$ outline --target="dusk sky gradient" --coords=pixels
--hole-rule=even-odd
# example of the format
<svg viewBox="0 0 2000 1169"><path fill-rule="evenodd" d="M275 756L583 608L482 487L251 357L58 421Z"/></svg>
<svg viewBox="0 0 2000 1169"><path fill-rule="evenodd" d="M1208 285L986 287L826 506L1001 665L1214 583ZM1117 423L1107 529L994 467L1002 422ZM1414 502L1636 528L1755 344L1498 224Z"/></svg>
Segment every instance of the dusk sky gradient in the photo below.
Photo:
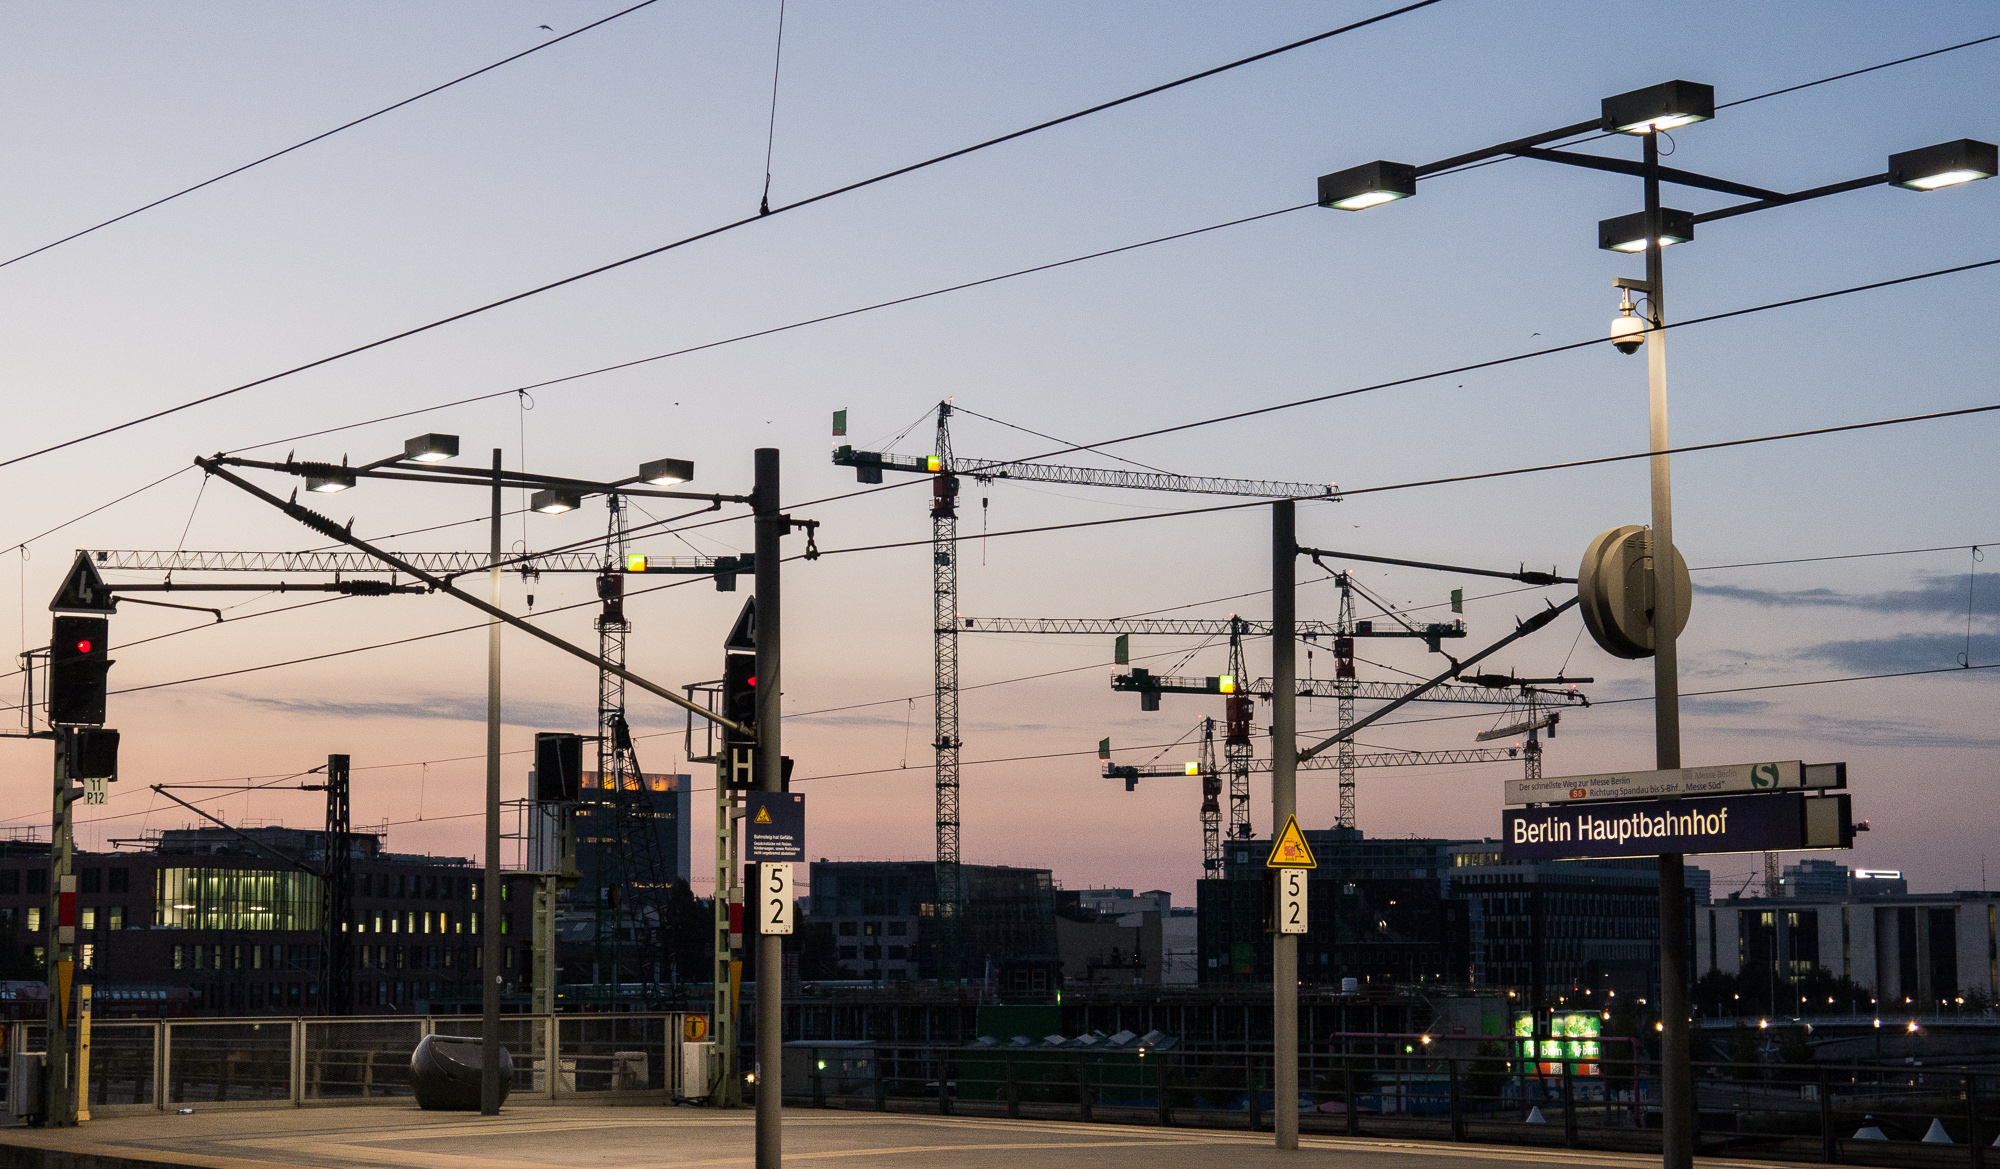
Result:
<svg viewBox="0 0 2000 1169"><path fill-rule="evenodd" d="M766 221L174 416L1 469L0 600L18 610L18 647L46 644L47 602L77 549L310 549L325 541L190 465L198 453L372 461L426 430L461 434L465 462L612 479L665 455L695 460L697 490L748 491L753 447L781 447L788 505L854 491L853 473L829 465L829 414L847 408L855 445L872 448L947 397L970 411L1079 444L1603 336L1639 260L1596 249L1595 222L1641 207L1637 180L1517 159L1422 182L1417 198L1358 214L1307 208L1174 242L475 404L289 443L290 436L524 385L1311 201L1316 175L1379 158L1419 163L1594 117L1601 97L1676 77L1712 83L1722 103L2000 32L1991 4L1445 3ZM663 2L224 182L0 270L1 460L310 361L754 213L762 189L777 5ZM1686 762L1845 759L1868 833L1845 861L1907 870L1913 889L1977 888L2000 855L1996 711L2000 656L2000 565L1966 546L2000 543L1994 414L1679 456L1674 460L1677 538L1698 586L1680 660L1691 693L1900 671L1949 672L1687 699ZM509 55L624 5L499 3L9 7L0 48L0 261ZM123 731L123 778L79 831L89 848L190 821L146 785L281 777L351 754L357 826L389 821L392 849L475 856L483 778L485 636L476 631L200 682L188 679L479 623L447 597L319 598L215 594L231 620L128 605L113 624L111 724ZM1391 3L937 5L794 0L787 8L769 197L776 206L1392 8ZM964 637L964 859L1051 867L1064 886L1164 887L1191 904L1201 856L1195 780L1151 780L1135 794L1098 775L1097 740L1142 763L1221 704L1172 696L1152 715L1108 689L1110 638ZM1371 486L1643 450L1645 362L1600 345L1109 448L1174 472ZM786 565L786 752L797 759L815 858L931 857L929 549L916 545ZM1674 330L1667 350L1674 442L1687 444L1992 404L1995 267ZM1883 187L1713 223L1664 258L1673 321L2000 257L2000 182L1922 194ZM1269 517L1261 507L964 543L960 609L969 616L1268 615ZM2000 41L1732 108L1674 134L1672 165L1789 191L1880 172L1890 152L2000 133ZM1570 572L1596 532L1648 518L1643 461L1300 504L1302 543L1398 557ZM1598 679L1547 751L1550 775L1651 766L1651 664L1607 658L1569 614L1489 665ZM1358 815L1368 834L1480 837L1497 832L1506 764L1362 772ZM591 729L597 679L587 666L511 632L505 649L507 797L523 795L533 732ZM668 686L711 677L742 593L717 594L703 578L632 601L631 667ZM962 535L1228 503L1207 497L968 482ZM1450 589L1465 587L1471 649L1566 593L1453 575L1356 565L1368 588L1439 620ZM368 539L482 516L485 492L372 481L317 505ZM803 508L827 551L926 538L929 488L914 477L897 489ZM0 821L48 832L47 745L0 745ZM1368 747L1468 747L1493 716L1412 706L1362 734ZM645 771L683 771L679 713L634 695ZM206 801L224 817L318 824L319 795L278 791ZM1021 458L1060 444L962 414L954 431L961 455ZM572 515L509 518L506 540L537 549L602 533L596 503ZM1221 673L1224 648L1195 639L1133 639L1140 665ZM740 520L637 542L655 554L748 550ZM1362 643L1373 679L1436 673L1421 644ZM482 522L383 541L397 550L484 549ZM1331 824L1337 786L1327 772L1300 779L1301 820ZM536 614L593 597L588 576L534 581ZM1301 616L1331 620L1335 589L1301 564ZM589 606L547 616L548 629L594 646ZM711 802L697 790L694 874L705 892ZM1709 566L1927 548L1941 552L1736 568ZM1734 198L1669 187L1667 204L1700 213ZM1715 857L1718 893L1743 881L1755 858ZM43 533L181 468L182 474L79 522ZM1258 778L1254 823L1269 832L1269 784ZM1331 729L1332 703L1317 703L1299 725ZM524 612L528 582L509 577L505 603ZM928 451L926 420L897 449ZM1636 159L1636 141L1584 147Z"/></svg>

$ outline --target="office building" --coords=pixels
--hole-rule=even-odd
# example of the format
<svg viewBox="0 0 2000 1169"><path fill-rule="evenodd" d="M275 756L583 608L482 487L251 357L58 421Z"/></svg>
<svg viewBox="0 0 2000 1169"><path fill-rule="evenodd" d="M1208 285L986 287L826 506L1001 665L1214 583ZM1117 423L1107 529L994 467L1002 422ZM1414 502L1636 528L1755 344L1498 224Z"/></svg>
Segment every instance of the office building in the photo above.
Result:
<svg viewBox="0 0 2000 1169"><path fill-rule="evenodd" d="M322 880L307 871L325 863L325 832L261 827L172 830L146 839L138 852L77 853L77 977L106 990L127 986L191 988L199 1014L222 1015L329 1013L320 1003ZM349 935L351 1000L343 1013L408 1013L447 1003L475 1002L479 992L478 870L465 859L385 853L380 835L356 832L351 839L352 917L339 925ZM48 947L48 844L11 842L0 853L0 944L11 948L9 964L38 976ZM522 914L511 929L525 930L528 918Z"/></svg>
<svg viewBox="0 0 2000 1169"><path fill-rule="evenodd" d="M1816 898L1728 899L1696 913L1695 961L1698 974L1716 972L1756 980L1779 989L1819 972L1849 981L1872 994L1885 1012L1893 1006L1919 1014L1932 1013L1968 995L1979 994L1991 1001L2000 985L2000 893L1963 891L1933 895L1887 894Z"/></svg>
<svg viewBox="0 0 2000 1169"><path fill-rule="evenodd" d="M834 931L837 963L847 978L893 982L938 979L941 963L935 863L931 862L821 861L810 864L806 911L810 921L830 923ZM959 866L964 909L958 977L965 981L992 985L999 993L1052 996L1060 984L1054 885L1050 870L982 865Z"/></svg>

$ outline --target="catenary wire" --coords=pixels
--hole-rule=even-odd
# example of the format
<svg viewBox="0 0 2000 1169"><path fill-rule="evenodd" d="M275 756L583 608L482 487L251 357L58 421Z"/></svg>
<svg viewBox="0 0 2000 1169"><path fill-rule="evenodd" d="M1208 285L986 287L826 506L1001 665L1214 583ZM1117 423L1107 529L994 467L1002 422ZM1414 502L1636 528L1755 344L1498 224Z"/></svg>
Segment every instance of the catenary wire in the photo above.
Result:
<svg viewBox="0 0 2000 1169"><path fill-rule="evenodd" d="M657 0L642 0L642 2L594 22L419 93L178 191L1 262L1 268L42 253L148 211L309 146L553 46L649 6Z"/></svg>
<svg viewBox="0 0 2000 1169"><path fill-rule="evenodd" d="M299 435L239 449L234 453L332 433L505 396L698 351L898 305L1183 238L1305 209L1314 204L1301 204L1097 252L840 312L588 371L509 390L501 390ZM1837 74L1727 103L1717 108L1741 105L2000 39L1997 34ZM1435 179L1508 160L1510 156L1474 163L1430 176ZM1609 135L1598 134L1564 144L1573 145Z"/></svg>
<svg viewBox="0 0 2000 1169"><path fill-rule="evenodd" d="M11 466L317 368L412 337L684 247L793 210L800 209L1169 90L1436 4L1442 0L1415 0L1409 4L1321 33L1090 107L916 162L732 221L467 309L249 381L0 461L0 468Z"/></svg>
<svg viewBox="0 0 2000 1169"><path fill-rule="evenodd" d="M1343 490L1338 498L1578 468L1669 455L1690 453L1982 414L2000 410L2000 403L1951 410L1674 447L1658 451L1646 451L1596 457ZM1167 518L1217 513L1267 506L1270 500L1244 502L1044 525L953 537L956 542L1080 529ZM926 545L934 542L929 538L820 550L820 557ZM1315 496L1297 500L1311 503Z"/></svg>

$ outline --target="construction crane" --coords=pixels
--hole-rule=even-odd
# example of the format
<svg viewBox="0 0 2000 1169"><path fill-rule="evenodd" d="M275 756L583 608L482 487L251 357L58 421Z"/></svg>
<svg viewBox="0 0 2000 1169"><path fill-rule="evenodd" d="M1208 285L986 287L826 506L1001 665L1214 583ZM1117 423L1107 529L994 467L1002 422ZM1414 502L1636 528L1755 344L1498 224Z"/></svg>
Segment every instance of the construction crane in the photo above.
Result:
<svg viewBox="0 0 2000 1169"><path fill-rule="evenodd" d="M608 974L614 1000L629 968L636 967L647 1000L656 999L665 953L661 929L665 899L676 875L663 854L652 794L641 770L625 715L625 682L621 675L600 669L598 682L596 812L588 831L595 840L599 887L593 913L599 974ZM113 592L268 591L334 591L356 595L428 591L420 586L398 584L375 557L352 551L278 552L87 550L83 552L101 570L165 572L160 584L113 584ZM624 497L609 494L607 533L600 550L533 553L511 558L507 566L529 585L543 573L592 574L597 580L599 657L622 667L631 624L624 613L624 578L632 573L716 575L719 588L730 588L735 573L754 569L753 556L636 556L628 554ZM477 552L398 553L421 570L444 576L488 571L490 554ZM173 573L234 573L335 574L333 583L173 581ZM340 797L344 820L347 792L343 773ZM624 952L628 933L634 952Z"/></svg>
<svg viewBox="0 0 2000 1169"><path fill-rule="evenodd" d="M1250 695L1270 696L1268 679L1261 691L1238 684L1248 676L1242 645L1245 635L1269 635L1272 623L1232 615L1225 619L1171 618L960 618L964 629L978 632L1117 636L1115 661L1127 665L1131 635L1229 636L1229 673L1200 680L1158 678L1142 667L1113 677L1113 689L1139 692L1142 711L1157 711L1162 693L1192 693L1238 695L1225 702L1225 755L1230 778L1229 838L1248 838L1251 834L1248 760L1252 756ZM1302 640L1332 639L1339 659L1344 643L1351 674L1352 636L1422 638L1433 652L1440 652L1443 640L1466 637L1463 621L1377 627L1373 621L1349 622L1350 635L1342 635L1339 623L1299 621L1296 628ZM1353 777L1350 773L1343 788L1344 825L1352 827ZM1377 697L1389 699L1403 692L1385 689ZM1343 685L1380 685L1354 683L1350 675ZM1477 700L1490 703L1491 696Z"/></svg>
<svg viewBox="0 0 2000 1169"><path fill-rule="evenodd" d="M957 498L961 476L983 483L1004 480L1279 499L1338 498L1332 483L1295 483L1184 476L1152 471L1122 471L1021 462L958 459L949 434L953 405L947 400L937 403L934 451L928 458L837 447L832 454L834 465L854 467L859 483L877 484L886 470L931 475L934 672L934 722L937 900L940 907L940 982L957 982L962 948L962 891L960 877L959 752L962 746L959 721L957 586ZM846 434L845 410L835 414L834 436Z"/></svg>
<svg viewBox="0 0 2000 1169"><path fill-rule="evenodd" d="M1219 800L1221 782L1214 756L1214 718L1204 718L1198 759L1174 766L1115 765L1108 760L1109 740L1100 742L1104 777L1123 780L1127 791L1134 791L1139 779L1199 776L1202 782L1203 876L1221 877L1223 858ZM1364 767L1419 766L1498 762L1516 757L1515 749L1475 748L1439 751L1388 751L1357 754L1345 765L1338 756L1321 756L1299 763L1300 770ZM1244 774L1270 772L1273 763L1267 759L1245 761ZM1247 840L1249 833L1244 832L1239 837Z"/></svg>

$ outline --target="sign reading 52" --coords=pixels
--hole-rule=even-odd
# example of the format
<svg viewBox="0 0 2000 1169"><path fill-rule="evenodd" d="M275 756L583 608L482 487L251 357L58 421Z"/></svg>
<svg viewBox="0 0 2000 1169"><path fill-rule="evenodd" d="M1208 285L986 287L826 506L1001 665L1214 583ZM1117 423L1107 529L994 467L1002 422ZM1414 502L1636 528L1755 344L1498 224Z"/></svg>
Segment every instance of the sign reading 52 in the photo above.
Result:
<svg viewBox="0 0 2000 1169"><path fill-rule="evenodd" d="M766 862L757 865L757 916L758 932L767 935L791 935L794 931L793 866L787 862Z"/></svg>
<svg viewBox="0 0 2000 1169"><path fill-rule="evenodd" d="M1276 876L1276 906L1277 932L1281 934L1305 934L1308 928L1307 904L1308 872L1302 869L1289 868L1278 870Z"/></svg>

